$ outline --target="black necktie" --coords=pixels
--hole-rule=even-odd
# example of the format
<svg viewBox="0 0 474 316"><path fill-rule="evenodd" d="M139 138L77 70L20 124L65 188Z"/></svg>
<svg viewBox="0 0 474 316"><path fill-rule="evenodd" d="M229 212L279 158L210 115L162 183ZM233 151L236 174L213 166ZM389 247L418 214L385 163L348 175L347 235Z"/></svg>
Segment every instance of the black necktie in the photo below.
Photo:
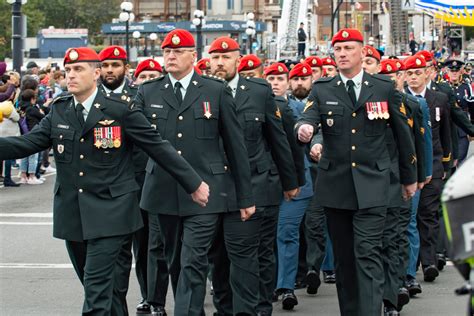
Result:
<svg viewBox="0 0 474 316"><path fill-rule="evenodd" d="M77 104L76 105L76 114L78 119L81 126L82 127L83 127L85 123L84 119L83 110L85 109L83 105L79 103Z"/></svg>
<svg viewBox="0 0 474 316"><path fill-rule="evenodd" d="M423 96L418 94L418 95L415 96L418 98L423 98Z"/></svg>
<svg viewBox="0 0 474 316"><path fill-rule="evenodd" d="M181 89L182 85L178 80L175 84L174 89L175 94L178 101L178 104L181 105L183 99L182 96Z"/></svg>
<svg viewBox="0 0 474 316"><path fill-rule="evenodd" d="M348 92L350 98L354 106L355 106L357 102L355 90L354 88L355 84L352 80L348 80L346 83L346 84L348 88L347 92Z"/></svg>

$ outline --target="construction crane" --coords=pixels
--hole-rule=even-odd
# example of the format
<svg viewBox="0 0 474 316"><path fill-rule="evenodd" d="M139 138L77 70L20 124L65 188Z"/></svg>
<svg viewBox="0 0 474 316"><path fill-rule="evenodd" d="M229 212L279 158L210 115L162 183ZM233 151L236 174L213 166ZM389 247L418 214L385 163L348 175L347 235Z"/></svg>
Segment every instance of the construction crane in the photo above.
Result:
<svg viewBox="0 0 474 316"><path fill-rule="evenodd" d="M278 21L278 52L277 59L288 58L295 58L297 54L297 47L298 41L297 36L297 32L300 22L304 22L307 28L307 14L308 0L283 0L282 11L281 17ZM305 29L306 33L307 29Z"/></svg>

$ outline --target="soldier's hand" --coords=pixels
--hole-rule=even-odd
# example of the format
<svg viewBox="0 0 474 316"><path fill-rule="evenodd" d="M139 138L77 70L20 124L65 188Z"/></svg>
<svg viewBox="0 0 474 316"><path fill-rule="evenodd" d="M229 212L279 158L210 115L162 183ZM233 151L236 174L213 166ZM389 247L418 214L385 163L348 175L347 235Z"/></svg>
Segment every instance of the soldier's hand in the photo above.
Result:
<svg viewBox="0 0 474 316"><path fill-rule="evenodd" d="M284 191L284 198L286 201L290 201L292 198L296 197L299 193L299 188L297 188L292 190L286 191Z"/></svg>
<svg viewBox="0 0 474 316"><path fill-rule="evenodd" d="M203 207L205 207L208 202L209 192L209 187L205 182L201 182L201 183L197 190L191 194L193 201Z"/></svg>
<svg viewBox="0 0 474 316"><path fill-rule="evenodd" d="M308 143L311 139L313 135L314 131L314 127L312 125L308 124L303 124L299 127L298 132L298 138L301 142L306 143Z"/></svg>
<svg viewBox="0 0 474 316"><path fill-rule="evenodd" d="M315 162L319 162L320 159L322 155L323 149L323 148L322 144L316 144L312 146L310 152L310 156Z"/></svg>
<svg viewBox="0 0 474 316"><path fill-rule="evenodd" d="M424 183L426 186L429 182L430 184L430 182L432 178L432 176L428 176L430 177L426 177L426 179Z"/></svg>
<svg viewBox="0 0 474 316"><path fill-rule="evenodd" d="M407 185L403 185L403 190L402 195L405 200L407 200L411 198L415 195L417 188L417 184L415 181L415 183Z"/></svg>
<svg viewBox="0 0 474 316"><path fill-rule="evenodd" d="M254 206L250 206L252 207L244 208L240 209L241 216L241 220L244 221L248 220L255 212L256 211L256 207Z"/></svg>
<svg viewBox="0 0 474 316"><path fill-rule="evenodd" d="M425 187L425 182L421 182L417 183L417 189L419 190L423 189L424 185Z"/></svg>

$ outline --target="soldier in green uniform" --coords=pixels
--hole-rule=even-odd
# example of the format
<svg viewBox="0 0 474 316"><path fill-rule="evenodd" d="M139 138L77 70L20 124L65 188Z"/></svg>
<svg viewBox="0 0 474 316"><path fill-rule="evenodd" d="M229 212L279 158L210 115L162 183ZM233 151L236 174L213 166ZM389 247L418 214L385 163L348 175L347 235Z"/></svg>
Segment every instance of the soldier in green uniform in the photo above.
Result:
<svg viewBox="0 0 474 316"><path fill-rule="evenodd" d="M415 149L406 119L400 111L400 96L396 94L394 86L390 79L380 76L372 76L362 71L363 45L363 36L357 29L342 29L333 38L332 42L339 71L339 75L332 78L321 79L315 83L303 114L295 127L298 139L303 143L308 143L321 123L325 149L318 167L318 177L316 181L316 196L326 212L329 232L332 241L335 258L336 278L341 315L379 315L382 303L384 277L381 253L382 245L382 236L389 197L390 170L391 162L385 139L385 132L389 123L395 135L399 152L400 183L403 184L402 193L405 198L410 198L416 192L416 158ZM338 182L336 187L329 184Z"/></svg>
<svg viewBox="0 0 474 316"><path fill-rule="evenodd" d="M214 264L214 271L220 277L213 277L214 295L219 296L223 291L232 293L233 303L227 305L224 312L221 304L216 304L219 313L248 314L252 315L261 310L267 310L270 314L272 307L271 300L274 287L275 263L274 245L278 218L278 213L282 192L287 200L295 196L298 191L298 183L292 154L282 123L280 110L277 108L271 88L263 78L245 78L238 75L237 68L240 59L239 44L230 37L220 37L213 42L209 48L211 72L227 81L235 99L237 116L243 131L251 169L252 188L256 203L257 210L253 221L244 223L239 220L238 208L235 204L234 190L229 190L229 212L223 215L223 233L228 261L221 259L225 254L221 245L220 249L223 254ZM216 242L223 242L217 238Z"/></svg>
<svg viewBox="0 0 474 316"><path fill-rule="evenodd" d="M237 208L241 210L236 215L238 222L251 220L255 210L252 191L249 164L243 136L237 117L231 92L222 80L201 77L194 72L193 64L196 58L195 43L193 36L188 31L177 29L168 34L162 44L165 65L168 75L154 80L147 81L140 86L135 102L136 106L142 108L149 120L160 132L209 184L211 192L209 202L205 208L194 206L173 177L169 176L161 166L151 161L147 164L145 182L140 206L149 212L150 223L156 220L159 224L175 297L175 308L174 315L201 315L206 291L206 279L208 272L208 251L219 227L220 215L228 210L228 189L235 181Z"/></svg>
<svg viewBox="0 0 474 316"><path fill-rule="evenodd" d="M126 263L131 263L132 253L132 243L135 260L135 269L140 288L142 299L137 308L137 313L150 313L150 307L146 300L147 294L147 262L148 240L148 218L146 213L141 209L142 219L145 226L133 234L132 242L126 246L122 253L124 257L119 257L123 271L117 273L116 288L119 292L119 296L122 300L121 304L127 311L126 293L127 295L131 265L127 267ZM130 102L134 97L138 90L136 86L127 80L126 76L130 69L126 52L121 46L108 46L99 53L99 58L101 63L100 88L103 93L108 96L126 102ZM137 193L138 198L140 198L145 175L145 168L148 157L138 146L134 146L133 153L133 162L135 170L135 178L141 189Z"/></svg>
<svg viewBox="0 0 474 316"><path fill-rule="evenodd" d="M53 236L65 240L70 258L84 287L85 297L82 314L93 315L126 315L122 306L116 306L114 277L120 264L117 259L126 244L130 242L131 235L143 226L136 193L140 189L135 180L132 159L132 145L136 144L142 147L152 159L156 161L179 181L185 191L189 193L194 201L204 206L208 200L209 189L202 179L186 161L176 153L175 149L152 128L138 108L131 109L126 103L107 97L96 87L100 72L99 57L92 49L83 47L67 50L64 60L68 90L72 95L56 100L51 108L51 112L27 135L20 137L0 138L0 158L4 160L27 156L53 146L57 175L54 191Z"/></svg>

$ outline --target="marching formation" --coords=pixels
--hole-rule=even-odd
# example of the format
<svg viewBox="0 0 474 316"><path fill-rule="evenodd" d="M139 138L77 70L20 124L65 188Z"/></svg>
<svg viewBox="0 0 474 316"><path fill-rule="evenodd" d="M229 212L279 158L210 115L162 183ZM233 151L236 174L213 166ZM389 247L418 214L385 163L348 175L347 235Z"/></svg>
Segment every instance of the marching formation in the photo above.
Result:
<svg viewBox="0 0 474 316"><path fill-rule="evenodd" d="M164 66L153 59L143 60L135 69L133 83L128 76L130 69L124 49L112 45L98 53L87 47L70 48L63 57L67 90L47 105L48 111L21 136L0 137L0 161L27 157L52 148L58 176L54 187L53 236L64 240L71 261L84 290L83 315L128 315L127 294L133 257L142 300L136 308L137 314L166 315L166 297L170 283L175 301L173 315L203 315L207 286L210 281L216 315L271 315L276 302L285 310L293 310L299 302L294 289L305 288L308 295L317 295L321 282L336 283L340 315L399 315L411 298L423 292L415 274L420 270L425 282L434 282L446 263L445 234L440 214L440 196L445 181L465 159L474 130L474 98L469 67L459 60L449 60L440 65L427 50L408 57L384 56L372 46L364 46L364 38L357 29L341 29L332 39L334 57L311 56L297 60L264 63L255 55L240 56L241 45L230 37L217 37L209 47L209 58L196 61L195 40L190 32L175 28L162 42ZM23 100L36 104L34 88ZM4 114L3 106L1 120L8 120L16 110Z"/></svg>

